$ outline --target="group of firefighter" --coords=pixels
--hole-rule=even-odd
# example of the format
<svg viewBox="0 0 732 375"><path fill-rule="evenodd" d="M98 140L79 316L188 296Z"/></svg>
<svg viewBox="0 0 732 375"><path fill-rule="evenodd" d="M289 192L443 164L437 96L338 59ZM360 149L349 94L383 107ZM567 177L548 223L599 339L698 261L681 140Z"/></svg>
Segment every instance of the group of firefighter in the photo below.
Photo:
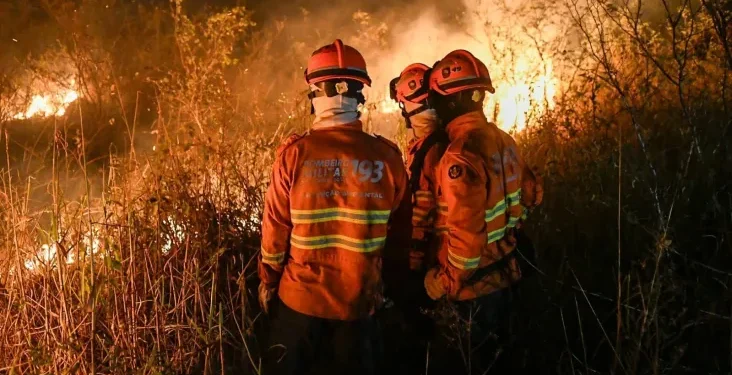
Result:
<svg viewBox="0 0 732 375"><path fill-rule="evenodd" d="M259 301L270 322L263 374L307 374L316 362L324 362L331 373L355 375L385 373L397 368L401 374L437 374L484 373L497 358L497 337L504 335L512 289L525 271L526 254L520 252L521 226L529 211L541 203L543 191L537 175L526 165L513 138L486 119L483 111L486 95L495 93L486 65L466 50L454 50L430 67L419 62L408 66L390 83L391 98L399 103L406 125L415 135L407 148L406 167L399 147L385 138L363 131L358 107L366 102L362 90L371 84L364 58L356 49L338 40L315 51L309 59L305 75L315 120L309 132L289 137L277 150L264 206L259 264ZM383 328L375 316L388 309L401 312L403 326L432 333L407 345L412 349L384 356ZM432 319L424 312L447 303L460 321L472 323L467 330L472 346L467 353L457 354L446 333L456 325L435 326L433 332L417 324Z"/></svg>

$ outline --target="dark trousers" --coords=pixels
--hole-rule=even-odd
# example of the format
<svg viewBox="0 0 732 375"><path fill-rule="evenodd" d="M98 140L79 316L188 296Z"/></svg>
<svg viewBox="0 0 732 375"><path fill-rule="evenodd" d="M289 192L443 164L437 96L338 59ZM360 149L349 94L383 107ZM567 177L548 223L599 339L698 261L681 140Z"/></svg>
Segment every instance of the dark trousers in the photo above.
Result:
<svg viewBox="0 0 732 375"><path fill-rule="evenodd" d="M394 305L390 308L382 310L377 313L377 318L382 329L384 359L383 369L379 374L397 374L401 375L424 374L428 345L435 332L435 325L432 317L424 313L423 309L432 309L435 304L427 295L423 285L424 272L412 271L403 279L397 293L390 294L394 301Z"/></svg>
<svg viewBox="0 0 732 375"><path fill-rule="evenodd" d="M485 373L504 374L504 364L501 360L500 354L510 337L510 304L512 297L512 289L510 288L473 300L448 303L442 310L442 315L437 326L437 332L430 345L427 375L448 374L462 374L481 375Z"/></svg>
<svg viewBox="0 0 732 375"><path fill-rule="evenodd" d="M325 319L304 315L289 308L281 302L277 301L272 312L272 322L263 375L323 374L374 375L377 361L374 348L378 341L376 322L371 318L353 321L345 321Z"/></svg>

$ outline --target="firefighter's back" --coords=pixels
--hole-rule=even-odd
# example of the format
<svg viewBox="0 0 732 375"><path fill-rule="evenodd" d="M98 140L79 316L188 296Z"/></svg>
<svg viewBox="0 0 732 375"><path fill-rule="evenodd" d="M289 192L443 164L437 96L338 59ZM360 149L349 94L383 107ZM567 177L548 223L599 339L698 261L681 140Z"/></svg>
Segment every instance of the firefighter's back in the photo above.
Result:
<svg viewBox="0 0 732 375"><path fill-rule="evenodd" d="M282 152L291 179L290 198L291 221L293 226L290 241L290 254L280 283L279 294L282 301L289 307L303 314L329 319L350 320L364 317L373 312L381 287L381 255L386 243L387 225L392 212L398 205L405 188L406 175L399 150L391 143L362 131L360 122L349 125L314 130Z"/></svg>

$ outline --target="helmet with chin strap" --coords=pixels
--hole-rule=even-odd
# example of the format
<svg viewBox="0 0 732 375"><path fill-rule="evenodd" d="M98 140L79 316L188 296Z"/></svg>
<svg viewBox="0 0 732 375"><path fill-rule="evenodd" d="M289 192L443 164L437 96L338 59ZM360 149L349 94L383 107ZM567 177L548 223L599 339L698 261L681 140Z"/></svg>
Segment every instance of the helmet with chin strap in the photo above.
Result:
<svg viewBox="0 0 732 375"><path fill-rule="evenodd" d="M436 62L430 75L429 84L431 90L435 93L434 106L443 122L449 123L452 119L469 112L482 110L486 92L495 93L489 72L486 65L469 52L465 50L455 50L446 55L442 60Z"/></svg>
<svg viewBox="0 0 732 375"><path fill-rule="evenodd" d="M431 95L429 87L429 80L431 69L427 65L419 63L415 63L406 67L399 76L393 79L390 83L390 98L398 102L402 112L402 116L405 118L407 128L411 128L410 118L424 111L432 108L431 103ZM417 107L411 110L406 109L409 102L409 107Z"/></svg>
<svg viewBox="0 0 732 375"><path fill-rule="evenodd" d="M470 89L487 91L493 94L495 90L493 86L489 72L485 64L469 52L465 50L455 50L446 55L444 58L436 63L430 75L429 83L430 89L441 95L446 96Z"/></svg>
<svg viewBox="0 0 732 375"><path fill-rule="evenodd" d="M371 79L367 72L365 60L359 51L352 47L345 44L338 38L331 44L321 47L312 54L304 73L306 82L310 85L311 91L308 96L311 99L324 96L329 97L340 95L357 99L359 104L366 103L362 92L364 85L371 86Z"/></svg>

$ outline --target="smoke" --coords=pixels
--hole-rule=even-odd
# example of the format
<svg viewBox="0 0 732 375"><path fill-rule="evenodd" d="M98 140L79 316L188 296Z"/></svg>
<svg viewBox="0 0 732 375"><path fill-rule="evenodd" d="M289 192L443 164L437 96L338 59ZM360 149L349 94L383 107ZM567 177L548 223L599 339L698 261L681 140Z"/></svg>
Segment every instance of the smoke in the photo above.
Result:
<svg viewBox="0 0 732 375"><path fill-rule="evenodd" d="M297 117L295 108L309 106L304 98L306 87L301 73L312 51L339 38L364 54L373 84L366 92L368 103L364 112L373 131L393 138L398 131L399 109L388 97L388 83L408 65L417 62L432 65L452 50L463 49L470 51L487 65L497 92L487 98L485 109L487 117L506 130L521 130L552 106L561 81L558 77L559 63L556 52L562 50L562 31L567 28L556 9L544 6L542 2L490 0L466 0L450 2L427 0L407 2L392 0L375 5L370 3L342 2L309 4L301 2L302 7L292 6L283 13L271 10L257 16L265 20L258 25L261 42L249 42L255 58L242 60L243 74L234 86L242 102L261 103L262 113L270 121L281 122ZM273 101L290 108L270 114Z"/></svg>
<svg viewBox="0 0 732 375"><path fill-rule="evenodd" d="M388 98L388 83L408 65L417 62L432 65L452 50L459 49L468 50L485 63L489 69L496 91L495 95L489 96L486 105L486 115L506 130L521 129L534 118L554 105L554 98L560 82L555 74L556 65L552 54L557 50L562 22L550 9L533 7L529 2L513 2L509 5L498 1L462 0L462 10L451 20L445 20L444 13L436 6L419 7L419 13L406 13L401 22L388 25L388 49L366 49L362 51L367 59L368 68L374 82L369 94L370 101L382 101ZM389 136L390 129L377 129ZM397 7L393 12L401 12Z"/></svg>
<svg viewBox="0 0 732 375"><path fill-rule="evenodd" d="M488 97L485 110L489 118L505 129L520 129L552 106L560 83L557 51L561 51L564 26L554 9L542 7L543 2L488 0L467 0L448 2L436 0L407 1L393 0L376 3L341 0L330 2L301 0L295 4L272 7L262 0L262 8L255 9L258 25L243 36L236 53L239 64L228 73L227 81L233 92L236 118L232 119L233 126L261 131L278 128L299 127L310 120L303 69L312 51L338 38L360 50L366 58L373 85L367 93L367 108L372 130L391 138L398 132L399 116L396 106L388 97L388 82L410 63L420 62L430 65L454 49L467 49L487 64L497 92ZM105 7L88 5L78 25L93 24L93 43L78 47L80 52L91 53L101 48L109 65L117 67L119 81L129 84L125 105L127 109L137 107L137 90L142 101L155 99L144 93L146 80L157 76L145 76L152 65L162 72L176 67L171 21L164 8L139 8L121 3L115 6L127 13L129 18L99 18L110 13ZM116 98L100 97L98 104L81 93L83 105L110 105L99 119L85 118L84 125L92 128L86 133L105 135L89 140L87 147L101 150L89 160L103 160L114 138L121 138L124 145L128 140L124 128L108 121L116 111ZM54 134L46 131L42 142L35 142L36 137L23 137L22 132L37 133L39 129L18 123L11 127L11 164L22 163L25 149L37 148L41 164L49 164L48 143ZM69 34L55 24L38 29L22 40L41 42ZM139 119L136 148L150 150L153 136L143 132L154 121L154 115ZM141 33L105 34L108 24L113 24L115 30L138 30L128 25L143 25ZM110 45L130 46L111 50L102 48ZM23 28L19 25L12 35L22 35ZM66 111L63 121L71 121L73 116ZM141 39L155 41L140 46ZM107 76L99 69L100 80Z"/></svg>

